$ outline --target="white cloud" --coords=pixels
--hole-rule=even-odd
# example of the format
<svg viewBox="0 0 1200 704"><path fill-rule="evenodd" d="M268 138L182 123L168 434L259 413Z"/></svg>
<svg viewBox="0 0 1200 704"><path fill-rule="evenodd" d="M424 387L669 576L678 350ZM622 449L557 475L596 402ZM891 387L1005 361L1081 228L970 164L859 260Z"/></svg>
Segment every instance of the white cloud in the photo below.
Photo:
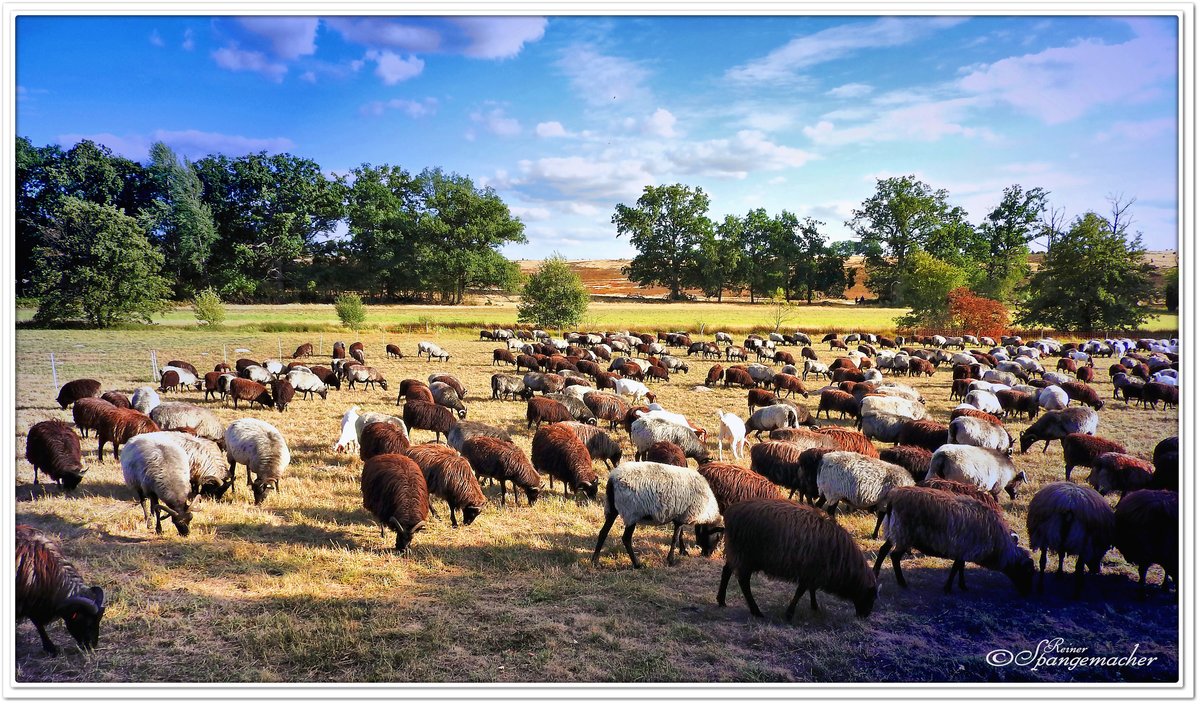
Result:
<svg viewBox="0 0 1200 704"><path fill-rule="evenodd" d="M1108 129L1097 134L1095 138L1097 142L1143 142L1164 135L1176 133L1176 121L1174 117L1145 120L1141 121L1117 121Z"/></svg>
<svg viewBox="0 0 1200 704"><path fill-rule="evenodd" d="M508 137L520 135L521 129L519 121L506 115L504 109L499 106L487 111L476 111L470 114L471 121L481 124L491 133L499 136Z"/></svg>
<svg viewBox="0 0 1200 704"><path fill-rule="evenodd" d="M195 48L194 34L193 29L189 28L184 31L183 40L180 47L187 51L191 51Z"/></svg>
<svg viewBox="0 0 1200 704"><path fill-rule="evenodd" d="M271 61L262 52L242 50L235 46L227 46L212 52L211 56L220 67L232 71L249 71L259 73L276 82L281 82L288 70L285 64Z"/></svg>
<svg viewBox="0 0 1200 704"><path fill-rule="evenodd" d="M877 117L869 122L841 127L828 118L803 129L804 134L817 145L834 146L856 143L872 143L909 140L931 142L949 136L960 136L972 138L992 139L996 136L987 128L973 127L964 124L969 110L980 105L982 101L972 98L954 98L943 100L932 100L898 107L874 113Z"/></svg>
<svg viewBox="0 0 1200 704"><path fill-rule="evenodd" d="M317 83L317 77L315 72L310 70L311 71L307 71L300 75L300 79L310 83Z"/></svg>
<svg viewBox="0 0 1200 704"><path fill-rule="evenodd" d="M542 207L530 207L510 205L509 210L515 216L525 222L538 221L545 221L550 219L551 215L550 211L546 208Z"/></svg>
<svg viewBox="0 0 1200 704"><path fill-rule="evenodd" d="M512 184L537 189L548 189L562 196L586 200L607 200L636 197L644 186L655 182L655 177L647 169L643 161L638 159L621 159L610 161L579 156L541 158L537 160L522 160L518 165L523 177Z"/></svg>
<svg viewBox="0 0 1200 704"><path fill-rule="evenodd" d="M235 20L244 30L267 41L273 54L281 59L291 60L304 56L312 55L316 50L316 36L319 20L315 17L287 17L263 16L261 17L240 17Z"/></svg>
<svg viewBox="0 0 1200 704"><path fill-rule="evenodd" d="M571 86L589 105L598 106L624 105L649 101L650 92L645 84L649 77L649 72L638 63L624 58L602 54L590 45L574 45L564 51L555 65L569 78Z"/></svg>
<svg viewBox="0 0 1200 704"><path fill-rule="evenodd" d="M176 131L159 129L150 134L132 134L121 136L108 133L82 134L63 134L55 138L59 144L66 146L88 139L108 147L116 153L131 159L142 160L148 158L149 148L154 142L162 141L182 156L197 159L217 152L229 156L239 156L260 151L275 153L288 151L296 147L293 141L284 137L256 138L195 130L182 130Z"/></svg>
<svg viewBox="0 0 1200 704"><path fill-rule="evenodd" d="M421 101L417 101L402 99L393 99L386 101L374 101L363 105L360 109L360 113L364 115L380 116L389 110L394 110L402 112L412 118L419 118L435 114L438 104L436 98L428 97Z"/></svg>
<svg viewBox="0 0 1200 704"><path fill-rule="evenodd" d="M744 83L783 82L794 80L799 72L822 63L843 58L861 50L898 46L920 39L936 31L961 23L966 18L934 17L906 18L884 17L869 23L852 22L825 29L806 36L797 37L764 57L728 70L725 76L731 80Z"/></svg>
<svg viewBox="0 0 1200 704"><path fill-rule="evenodd" d="M464 55L475 58L490 59L512 58L518 54L526 43L538 41L543 37L547 22L544 17L532 17L510 16L508 17L460 17L450 18L450 22L459 28L467 39L467 44L463 51Z"/></svg>
<svg viewBox="0 0 1200 704"><path fill-rule="evenodd" d="M399 82L405 81L418 75L423 71L424 61L417 57L411 56L404 58L390 51L369 50L364 58L377 62L375 73L386 85L394 85Z"/></svg>
<svg viewBox="0 0 1200 704"><path fill-rule="evenodd" d="M761 132L750 130L741 130L731 139L716 139L682 145L666 152L665 157L677 169L686 174L699 174L723 176L741 179L756 171L774 171L800 166L817 157L812 153L799 149L773 143Z"/></svg>
<svg viewBox="0 0 1200 704"><path fill-rule="evenodd" d="M441 45L441 36L436 30L376 17L366 18L330 17L323 20L327 26L339 33L345 41L373 47L387 47L408 52L429 52L437 50Z"/></svg>
<svg viewBox="0 0 1200 704"><path fill-rule="evenodd" d="M670 138L678 136L674 128L676 121L675 116L665 109L660 108L644 120L643 127L643 132L653 136L665 138Z"/></svg>
<svg viewBox="0 0 1200 704"><path fill-rule="evenodd" d="M165 43L161 35L157 30L153 30L149 38L149 41L153 46L161 48L165 46Z"/></svg>
<svg viewBox="0 0 1200 704"><path fill-rule="evenodd" d="M1173 18L1145 18L1128 22L1136 36L1120 44L1107 44L1095 39L1084 40L1070 46L1050 48L1034 54L1006 58L990 64L974 67L958 80L957 85L962 90L998 103L1005 103L1048 124L1059 124L1073 120L1102 105L1124 105L1143 102L1161 95L1172 88L1176 69L1176 40L1165 22L1174 22Z"/></svg>
<svg viewBox="0 0 1200 704"><path fill-rule="evenodd" d="M538 123L535 130L537 136L543 138L559 138L573 136L563 126L560 122L554 121L543 122Z"/></svg>
<svg viewBox="0 0 1200 704"><path fill-rule="evenodd" d="M873 91L873 87L869 85L861 83L848 83L836 87L827 91L827 94L836 98L846 98L844 99L863 97L869 94Z"/></svg>

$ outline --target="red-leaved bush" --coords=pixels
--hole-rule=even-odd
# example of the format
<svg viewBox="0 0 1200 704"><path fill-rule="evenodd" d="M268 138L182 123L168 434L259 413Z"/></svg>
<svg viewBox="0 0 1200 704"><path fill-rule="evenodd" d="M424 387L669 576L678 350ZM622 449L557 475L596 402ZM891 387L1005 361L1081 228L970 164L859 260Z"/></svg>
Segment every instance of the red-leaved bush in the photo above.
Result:
<svg viewBox="0 0 1200 704"><path fill-rule="evenodd" d="M1000 301L976 295L963 286L950 292L948 296L948 313L955 327L961 332L994 337L998 337L1006 333L1010 324L1010 314L1008 308Z"/></svg>

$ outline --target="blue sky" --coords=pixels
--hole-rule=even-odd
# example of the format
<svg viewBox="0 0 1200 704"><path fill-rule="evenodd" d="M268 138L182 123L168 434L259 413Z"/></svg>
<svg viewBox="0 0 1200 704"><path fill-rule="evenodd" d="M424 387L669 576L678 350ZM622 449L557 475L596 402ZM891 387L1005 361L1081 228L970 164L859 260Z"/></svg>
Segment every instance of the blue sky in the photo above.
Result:
<svg viewBox="0 0 1200 704"><path fill-rule="evenodd" d="M130 158L144 159L151 142L161 139L192 159L214 152L290 151L340 174L363 162L398 164L414 172L431 165L462 173L496 189L525 224L530 243L505 250L512 257L540 258L555 249L571 258L622 257L633 252L609 222L616 203L632 203L645 185L680 182L701 187L710 195L713 219L759 207L818 218L835 240L849 237L843 222L883 176L915 173L980 221L1010 184L1049 189L1051 203L1071 216L1106 206L1109 193L1135 197L1134 225L1151 249L1175 248L1177 218L1177 29L1174 17L350 17L23 17L17 23L17 128L37 145L93 139Z"/></svg>

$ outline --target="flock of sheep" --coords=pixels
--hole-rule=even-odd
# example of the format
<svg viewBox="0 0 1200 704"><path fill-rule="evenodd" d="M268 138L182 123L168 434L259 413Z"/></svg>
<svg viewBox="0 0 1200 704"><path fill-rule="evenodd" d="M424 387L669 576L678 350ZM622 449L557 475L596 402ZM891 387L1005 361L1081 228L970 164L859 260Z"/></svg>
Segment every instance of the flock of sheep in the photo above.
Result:
<svg viewBox="0 0 1200 704"><path fill-rule="evenodd" d="M454 375L442 372L398 382L399 416L351 408L344 414L334 450L360 454L363 506L404 551L437 513L432 499L444 500L452 525L470 525L488 505L481 482L499 483L502 506L511 486L514 503L534 504L547 486L603 502L604 514L592 559L598 561L617 516L623 521L623 545L634 567L642 567L631 541L637 525L672 525L668 564L688 550L688 526L701 553L710 556L724 540L725 562L717 596L723 607L730 578L735 576L752 613L762 616L749 588L755 571L797 584L787 618L807 591L815 610L817 590L848 600L863 617L874 608L880 568L889 556L899 585L906 585L900 560L913 551L953 561L944 589L965 588L966 562L1007 574L1021 595L1031 592L1036 572L1029 550L1039 551L1043 580L1048 554L1077 555L1075 594L1081 592L1084 567L1098 573L1102 558L1113 545L1139 569L1143 590L1150 565L1164 568L1163 589L1178 576L1178 440L1164 438L1148 463L1098 434L1101 399L1093 387L1096 359L1111 358L1112 397L1149 408L1178 403L1178 342L1174 340L1091 340L1079 345L1021 338L825 336L837 359L823 365L807 334L750 336L739 346L724 332L713 342L693 342L688 334L574 333L557 340L540 331L483 330L479 339L505 343L491 352L492 363L516 368L491 376L491 399L524 402L532 443L528 456L505 429L466 419L468 391ZM312 344L297 347L292 361L243 359L202 374L184 360L173 360L163 368L158 389L143 386L128 397L88 378L63 385L56 401L71 412L75 428L60 420L39 421L28 432L26 451L37 484L43 474L69 492L86 477L80 441L95 433L100 459L109 444L148 526L161 533L164 518L186 537L198 497L221 499L234 484L236 465L244 465L256 505L278 490L292 458L284 435L265 419L243 418L224 426L208 408L159 397L186 386L213 398L284 412L296 394L322 397L344 385L389 391L380 370L366 364L363 345L337 342L329 365L311 365ZM56 544L28 526L17 527L17 618L31 618L48 653L58 653L44 628L60 617L81 647L95 647L105 604L101 587L87 587ZM696 358L714 360L696 394L721 386L746 389L748 419L715 407L717 460L701 424L659 404L651 385L689 371ZM1035 421L1019 438L1020 452L1058 440L1064 449L1064 480L1039 487L1027 511L1028 548L1021 546L998 499L1004 491L1011 500L1028 477L1013 462L1014 439L1003 424L1013 414ZM924 398L901 377L952 374L952 398L962 399L946 425L927 418ZM873 511L884 539L873 566L837 517L838 509ZM448 362L452 356L434 342L420 342L417 357ZM855 428L818 425L821 413L854 419ZM625 461L616 428L626 430L636 455ZM1089 467L1087 486L1071 482L1074 467ZM815 414L789 398L819 396ZM411 432L432 431L435 443L413 444ZM750 469L723 460L727 447L735 461L749 455ZM388 344L387 357L405 357L397 346ZM809 377L828 385L808 391ZM797 345L802 363L783 348ZM1115 509L1103 496L1120 494ZM603 481L593 462L608 469Z"/></svg>

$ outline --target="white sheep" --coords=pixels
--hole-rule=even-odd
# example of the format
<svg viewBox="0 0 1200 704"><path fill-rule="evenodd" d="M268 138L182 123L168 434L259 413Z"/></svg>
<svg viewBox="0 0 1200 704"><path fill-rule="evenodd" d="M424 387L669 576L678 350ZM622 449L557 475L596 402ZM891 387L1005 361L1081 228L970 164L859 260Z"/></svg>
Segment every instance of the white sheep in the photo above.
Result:
<svg viewBox="0 0 1200 704"><path fill-rule="evenodd" d="M1017 485L1027 480L1024 472L1017 472L1011 457L1006 453L991 449L959 444L946 444L934 452L926 478L943 478L975 486L996 496L1004 489L1011 499L1015 498Z"/></svg>
<svg viewBox="0 0 1200 704"><path fill-rule="evenodd" d="M632 537L637 524L656 525L673 524L674 530L668 555L668 565L674 565L676 547L683 554L682 533L685 525L696 525L702 554L709 555L715 543L710 537L721 531L722 519L716 499L705 478L694 470L653 462L626 462L609 472L605 498L605 521L600 531L593 557L593 565L597 565L606 537L619 514L625 526L623 541L634 568L640 568L641 564L632 548Z"/></svg>
<svg viewBox="0 0 1200 704"><path fill-rule="evenodd" d="M1076 378L1073 376L1051 371L1047 371L1043 376L1043 378L1048 384L1057 385L1076 381Z"/></svg>
<svg viewBox="0 0 1200 704"><path fill-rule="evenodd" d="M279 492L279 481L290 463L290 451L282 434L271 424L255 418L246 418L231 423L225 431L225 451L232 471L238 463L247 465L247 479L252 488L256 504L262 504L270 487Z"/></svg>
<svg viewBox="0 0 1200 704"><path fill-rule="evenodd" d="M174 439L179 433L158 432L139 435L133 438L124 446L120 461L125 482L134 492L145 517L148 530L151 525L151 513L153 513L156 532L162 533L162 515L170 517L181 536L187 536L190 530L191 469L189 459L181 444Z"/></svg>
<svg viewBox="0 0 1200 704"><path fill-rule="evenodd" d="M905 423L912 420L908 417L879 411L872 411L861 416L860 425L862 433L868 438L887 443L895 443L899 441L900 433Z"/></svg>
<svg viewBox="0 0 1200 704"><path fill-rule="evenodd" d="M426 341L418 342L418 358L425 354L430 361L435 357L442 361L448 361L451 355L435 343Z"/></svg>
<svg viewBox="0 0 1200 704"><path fill-rule="evenodd" d="M1005 428L982 419L969 416L961 416L952 420L949 425L948 438L951 444L969 445L1004 452L1010 452L1014 440Z"/></svg>
<svg viewBox="0 0 1200 704"><path fill-rule="evenodd" d="M707 450L695 432L689 428L660 418L639 417L630 426L630 437L636 451L635 458L640 459L647 450L656 442L669 441L679 446L687 457L695 459L700 465L709 460Z"/></svg>
<svg viewBox="0 0 1200 704"><path fill-rule="evenodd" d="M617 394L622 395L632 396L635 403L642 398L653 399L654 397L645 384L631 379L615 379L613 382L613 389Z"/></svg>
<svg viewBox="0 0 1200 704"><path fill-rule="evenodd" d="M219 443L223 442L225 427L213 411L183 402L169 402L159 404L147 414L163 431L172 431L184 428L192 428L197 436Z"/></svg>
<svg viewBox="0 0 1200 704"><path fill-rule="evenodd" d="M340 435L333 448L336 453L349 452L353 448L358 446L358 435L356 429L356 422L359 416L359 406L353 406L346 411L342 418Z"/></svg>
<svg viewBox="0 0 1200 704"><path fill-rule="evenodd" d="M897 486L911 486L915 484L911 474L903 467L875 458L870 458L855 452L836 451L827 453L821 458L816 479L818 492L824 501L824 506L830 515L835 515L839 503L844 501L856 508L871 509L880 508L889 491Z"/></svg>
<svg viewBox="0 0 1200 704"><path fill-rule="evenodd" d="M1066 408L1069 404L1070 400L1064 389L1056 385L1051 385L1040 389L1037 395L1038 405L1046 410L1061 410Z"/></svg>
<svg viewBox="0 0 1200 704"><path fill-rule="evenodd" d="M160 371L160 377L169 371L173 371L177 373L181 385L195 387L198 391L201 387L201 383L196 376L186 369L169 365L163 367Z"/></svg>
<svg viewBox="0 0 1200 704"><path fill-rule="evenodd" d="M160 398L156 390L148 386L142 386L135 390L131 398L131 406L135 409L147 415L156 407L161 403Z"/></svg>
<svg viewBox="0 0 1200 704"><path fill-rule="evenodd" d="M245 368L242 372L242 376L258 383L266 385L270 383L275 377L269 370L264 367L257 365L252 365Z"/></svg>
<svg viewBox="0 0 1200 704"><path fill-rule="evenodd" d="M720 427L718 436L719 458L723 462L723 452L724 444L728 441L735 461L742 456L740 450L744 450L748 444L746 424L736 414L726 413L719 408L716 412Z"/></svg>
<svg viewBox="0 0 1200 704"><path fill-rule="evenodd" d="M314 394L319 395L323 399L327 399L328 388L317 376L309 371L297 369L288 372L286 376L287 380L297 392L301 393L304 398L308 398Z"/></svg>
<svg viewBox="0 0 1200 704"><path fill-rule="evenodd" d="M986 413L989 413L997 416L1003 413L1003 409L999 402L998 397L993 393L989 391L977 390L968 391L968 393L964 400L968 404Z"/></svg>
<svg viewBox="0 0 1200 704"><path fill-rule="evenodd" d="M354 420L354 429L356 442L361 442L361 437L364 430L367 426L373 423L389 423L399 428L403 433L406 438L409 438L408 428L402 419L395 416L377 412L372 412L368 411L360 414Z"/></svg>
<svg viewBox="0 0 1200 704"><path fill-rule="evenodd" d="M866 415L871 413L878 414L887 414L903 417L910 420L920 420L926 418L926 410L923 404L906 398L893 396L867 396L862 399L860 406L860 415Z"/></svg>
<svg viewBox="0 0 1200 704"><path fill-rule="evenodd" d="M755 439L761 438L762 432L769 432L777 429L798 427L798 417L795 408L789 404L782 403L757 409L748 420L745 427L747 432L755 432Z"/></svg>

